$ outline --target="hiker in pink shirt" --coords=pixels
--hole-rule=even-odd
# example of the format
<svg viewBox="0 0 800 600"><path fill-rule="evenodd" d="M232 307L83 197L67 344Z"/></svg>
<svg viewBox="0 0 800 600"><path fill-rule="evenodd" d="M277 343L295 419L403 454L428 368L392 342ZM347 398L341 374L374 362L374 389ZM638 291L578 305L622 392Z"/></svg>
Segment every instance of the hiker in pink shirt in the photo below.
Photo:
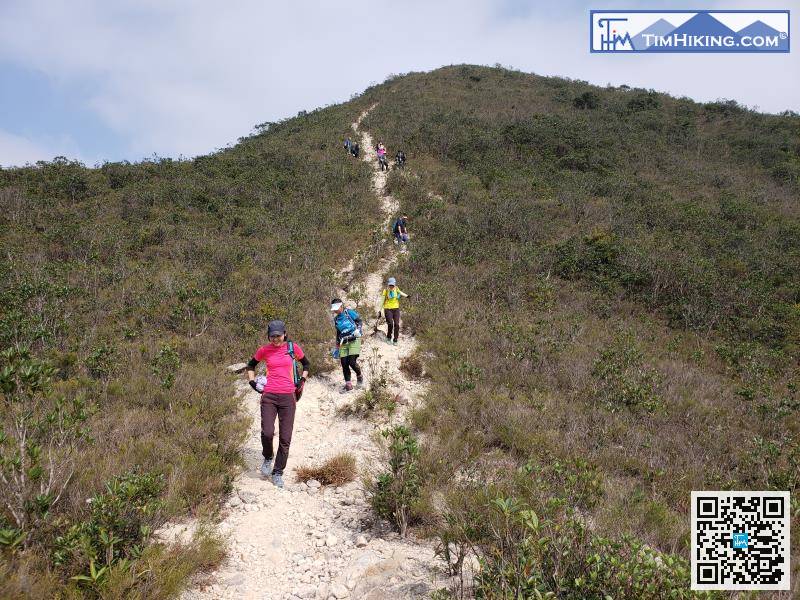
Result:
<svg viewBox="0 0 800 600"><path fill-rule="evenodd" d="M388 162L386 158L386 149L382 142L379 142L377 148L377 153L379 165L382 171L384 170L388 170Z"/></svg>
<svg viewBox="0 0 800 600"><path fill-rule="evenodd" d="M278 487L283 487L282 475L286 465L292 435L296 404L302 394L303 389L308 372L309 362L300 346L287 338L285 324L278 320L272 320L268 326L269 344L260 347L247 365L248 380L252 388L257 391L255 376L255 369L259 362L265 361L267 380L261 396L261 432L262 452L264 459L260 470L264 477L272 476L272 482ZM273 442L276 415L279 422L279 448L273 464ZM302 365L302 373L297 373L300 369L298 363Z"/></svg>

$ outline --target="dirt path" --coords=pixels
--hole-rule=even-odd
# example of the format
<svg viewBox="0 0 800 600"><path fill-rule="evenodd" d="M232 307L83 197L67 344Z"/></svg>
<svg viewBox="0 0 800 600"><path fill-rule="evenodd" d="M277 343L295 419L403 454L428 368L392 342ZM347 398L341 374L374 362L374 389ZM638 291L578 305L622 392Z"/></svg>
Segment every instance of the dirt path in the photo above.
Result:
<svg viewBox="0 0 800 600"><path fill-rule="evenodd" d="M258 599L333 598L382 599L426 597L431 590L446 584L437 572L431 544L410 539L402 540L383 523L376 522L359 481L331 489L296 482L295 469L301 465L317 464L343 450L355 455L362 473L380 455L375 440L376 424L365 419L343 417L336 410L353 401L359 391L341 394L342 372L338 369L330 373L309 379L302 400L298 403L293 438L282 491L260 476L258 470L261 463L259 397L241 378L235 385L252 419L249 438L244 451L247 468L234 483L235 490L226 503L218 528L230 541L229 559L222 567L184 594L183 598L249 598ZM398 397L398 419L420 398L424 388L399 371L400 361L415 349L416 340L402 335L398 347L387 344L384 331L368 336L373 327L366 327L360 360L368 384L376 368L389 374L389 391ZM385 192L386 175L378 169L371 136L359 126L370 109L351 126L359 137L364 159L374 167L373 186L384 211L386 226L399 208L397 201ZM374 311L384 278L398 257L392 244L386 254L364 278L355 277L366 293L362 313L372 326ZM341 273L344 281L353 263ZM347 294L341 289L342 297L348 302Z"/></svg>

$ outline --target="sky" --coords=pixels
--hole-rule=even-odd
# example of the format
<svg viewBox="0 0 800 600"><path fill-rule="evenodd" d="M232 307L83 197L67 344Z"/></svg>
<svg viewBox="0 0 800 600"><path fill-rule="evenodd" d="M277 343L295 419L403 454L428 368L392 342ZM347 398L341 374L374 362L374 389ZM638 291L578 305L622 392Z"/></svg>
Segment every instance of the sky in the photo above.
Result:
<svg viewBox="0 0 800 600"><path fill-rule="evenodd" d="M650 88L703 101L730 98L765 112L800 111L800 38L789 54L710 54L603 55L588 53L589 9L792 9L791 30L799 31L800 0L784 0L772 6L760 0L680 3L657 1L642 1L406 0L402 2L306 0L297 3L257 0L0 0L0 166L19 165L62 155L91 165L120 160L135 161L151 157L192 157L222 148L251 133L255 124L294 116L297 112L344 101L390 75L465 63L511 66L522 71L580 79L595 83Z"/></svg>

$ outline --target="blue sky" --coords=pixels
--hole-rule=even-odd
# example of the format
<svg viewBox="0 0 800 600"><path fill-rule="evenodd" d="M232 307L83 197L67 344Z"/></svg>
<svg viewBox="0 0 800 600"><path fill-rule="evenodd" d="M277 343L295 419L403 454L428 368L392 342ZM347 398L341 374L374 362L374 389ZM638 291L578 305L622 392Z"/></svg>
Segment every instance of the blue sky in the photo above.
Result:
<svg viewBox="0 0 800 600"><path fill-rule="evenodd" d="M224 3L200 0L2 0L0 14L0 165L22 164L63 155L93 164L107 160L138 160L151 156L196 156L233 143L258 123L290 116L302 110L342 101L392 73L426 70L453 63L501 64L545 75L561 75L603 85L624 83L704 100L731 98L766 111L800 110L800 49L788 55L715 55L603 56L588 53L588 13L589 9L666 8L754 9L756 3L714 1L679 5L672 2L526 2L519 0L409 0L399 3L353 0L343 4L314 0L294 4L252 0ZM800 0L767 7L792 10L792 30L796 31Z"/></svg>

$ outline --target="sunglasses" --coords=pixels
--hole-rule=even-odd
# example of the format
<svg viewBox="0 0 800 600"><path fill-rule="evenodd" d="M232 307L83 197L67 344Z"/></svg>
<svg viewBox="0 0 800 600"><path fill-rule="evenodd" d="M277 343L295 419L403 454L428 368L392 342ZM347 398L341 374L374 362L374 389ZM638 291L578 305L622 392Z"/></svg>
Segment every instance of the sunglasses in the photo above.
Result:
<svg viewBox="0 0 800 600"><path fill-rule="evenodd" d="M269 336L269 340L280 340L283 336L285 334L278 334L276 335L271 335Z"/></svg>

